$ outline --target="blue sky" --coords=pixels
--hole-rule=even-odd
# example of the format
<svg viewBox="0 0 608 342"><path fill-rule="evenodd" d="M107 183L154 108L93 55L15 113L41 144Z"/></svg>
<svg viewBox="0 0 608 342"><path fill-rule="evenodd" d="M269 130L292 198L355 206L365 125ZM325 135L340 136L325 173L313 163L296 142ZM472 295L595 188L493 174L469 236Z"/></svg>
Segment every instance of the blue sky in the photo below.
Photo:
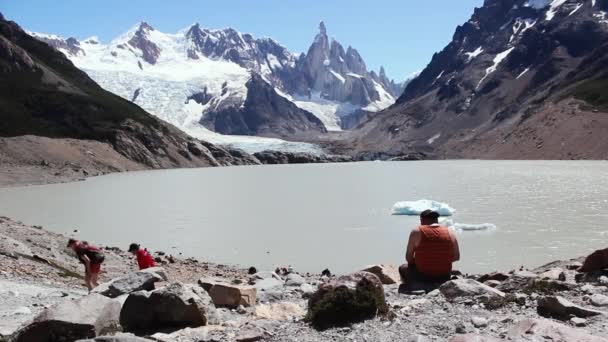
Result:
<svg viewBox="0 0 608 342"><path fill-rule="evenodd" d="M441 0L425 1L403 0L309 0L303 1L281 0L173 0L109 0L99 1L77 0L0 0L0 11L8 18L17 22L28 30L84 38L95 35L105 43L140 21L146 21L158 30L165 32L175 32L196 22L207 28L232 27L242 32L250 33L257 37L272 37L294 52L303 52L307 50L317 32L319 20L324 20L329 34L346 46L351 45L361 53L369 68L376 70L383 64L391 78L402 79L427 65L434 52L439 51L450 41L456 27L468 20L474 8L482 6L483 0Z"/></svg>

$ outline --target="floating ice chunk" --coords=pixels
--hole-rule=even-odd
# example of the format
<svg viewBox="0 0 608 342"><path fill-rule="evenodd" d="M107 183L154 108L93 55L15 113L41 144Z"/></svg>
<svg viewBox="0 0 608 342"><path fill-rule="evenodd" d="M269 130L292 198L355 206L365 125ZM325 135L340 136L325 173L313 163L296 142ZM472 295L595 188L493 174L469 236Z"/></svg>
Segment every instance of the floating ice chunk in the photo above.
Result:
<svg viewBox="0 0 608 342"><path fill-rule="evenodd" d="M455 230L466 231L470 231L489 230L494 230L496 229L496 225L490 223L474 224L459 223L455 223L449 227Z"/></svg>
<svg viewBox="0 0 608 342"><path fill-rule="evenodd" d="M440 216L451 216L455 213L455 209L454 209L447 204L432 200L422 199L424 200L412 201L408 201L398 202L394 204L392 211L393 215L408 215L413 216L418 215L422 212L428 209L434 210L440 214Z"/></svg>

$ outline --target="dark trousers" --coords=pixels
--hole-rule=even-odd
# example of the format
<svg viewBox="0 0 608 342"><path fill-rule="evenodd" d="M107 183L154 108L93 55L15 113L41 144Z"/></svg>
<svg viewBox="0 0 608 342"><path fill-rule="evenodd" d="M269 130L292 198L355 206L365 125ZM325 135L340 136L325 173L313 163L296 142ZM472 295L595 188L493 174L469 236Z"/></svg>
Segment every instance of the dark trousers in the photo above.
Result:
<svg viewBox="0 0 608 342"><path fill-rule="evenodd" d="M407 265L409 264L402 264L399 268L402 284L399 289L400 292L421 291L429 292L436 289L444 283L450 280L451 275L441 276L439 277L426 275L418 271L415 264Z"/></svg>

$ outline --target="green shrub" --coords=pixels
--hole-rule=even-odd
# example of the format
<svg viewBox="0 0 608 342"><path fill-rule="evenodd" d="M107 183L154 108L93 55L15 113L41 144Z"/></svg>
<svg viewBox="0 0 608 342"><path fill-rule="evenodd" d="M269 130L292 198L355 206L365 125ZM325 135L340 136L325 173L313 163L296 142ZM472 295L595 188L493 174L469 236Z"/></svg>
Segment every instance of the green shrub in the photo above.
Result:
<svg viewBox="0 0 608 342"><path fill-rule="evenodd" d="M309 300L309 307L306 319L311 323L314 328L321 330L337 326L344 326L354 323L373 318L377 315L386 315L388 312L388 307L385 301L383 290L378 290L373 283L364 278L359 283L356 289L350 289L344 286L333 288L320 290Z"/></svg>

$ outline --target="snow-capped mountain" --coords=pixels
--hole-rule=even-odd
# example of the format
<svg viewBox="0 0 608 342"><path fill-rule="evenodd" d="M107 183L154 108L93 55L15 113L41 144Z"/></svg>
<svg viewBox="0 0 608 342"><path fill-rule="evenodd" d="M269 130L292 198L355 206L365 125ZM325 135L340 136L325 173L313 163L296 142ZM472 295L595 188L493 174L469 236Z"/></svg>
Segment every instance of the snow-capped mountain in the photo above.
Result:
<svg viewBox="0 0 608 342"><path fill-rule="evenodd" d="M300 139L309 140L330 130L341 130L341 117L362 111L375 112L393 104L401 86L389 79L382 68L378 74L368 72L362 58L351 46L345 51L337 41L328 39L324 23L320 24L320 31L307 54L297 56L269 37L258 39L230 28L218 30L204 29L198 23L174 34L162 33L143 21L107 44L103 44L95 37L81 40L36 33L31 34L62 52L78 67L86 72L103 87L139 105L147 111L197 137L218 143L253 143L292 144L279 140L228 136L224 134L259 136L291 140ZM253 102L249 95L252 87L265 87L264 82L274 90L265 94L265 99L275 110L268 112L268 106L259 106L260 98ZM295 105L288 116L272 115L268 113L284 113L286 101ZM315 149L312 145L295 144L294 149ZM252 82L252 72L261 76Z"/></svg>
<svg viewBox="0 0 608 342"><path fill-rule="evenodd" d="M351 132L354 146L361 152L386 152L393 154L421 151L440 157L557 159L584 158L608 158L608 140L605 129L608 125L608 118L605 114L605 81L608 75L608 0L485 0L482 7L476 8L470 20L456 28L452 41L441 51L435 54L426 68L408 84L403 94L391 108L377 114L355 131Z"/></svg>

